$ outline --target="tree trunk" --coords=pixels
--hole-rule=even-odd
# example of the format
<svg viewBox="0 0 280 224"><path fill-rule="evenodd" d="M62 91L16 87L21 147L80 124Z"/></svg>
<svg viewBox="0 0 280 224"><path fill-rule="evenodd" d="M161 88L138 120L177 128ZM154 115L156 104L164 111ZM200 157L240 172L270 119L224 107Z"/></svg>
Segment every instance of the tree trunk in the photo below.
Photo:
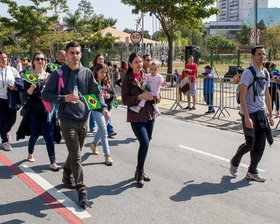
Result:
<svg viewBox="0 0 280 224"><path fill-rule="evenodd" d="M168 74L172 74L173 57L173 33L172 31L168 37L168 47L169 45L168 52L168 67L167 72Z"/></svg>
<svg viewBox="0 0 280 224"><path fill-rule="evenodd" d="M31 59L33 54L34 54L36 47L36 41L35 43L36 39L33 39L31 42L30 53L30 57Z"/></svg>

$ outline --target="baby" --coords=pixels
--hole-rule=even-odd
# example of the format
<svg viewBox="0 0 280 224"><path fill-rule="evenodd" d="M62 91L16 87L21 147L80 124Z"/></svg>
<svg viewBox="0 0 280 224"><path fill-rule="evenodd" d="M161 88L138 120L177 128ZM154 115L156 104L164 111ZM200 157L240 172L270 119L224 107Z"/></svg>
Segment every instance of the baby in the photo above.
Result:
<svg viewBox="0 0 280 224"><path fill-rule="evenodd" d="M151 61L149 65L149 69L150 73L146 76L145 80L143 83L142 87L145 91L146 90L150 91L153 96L159 96L161 86L166 86L167 84L164 80L162 76L158 73L159 71L159 63L156 61ZM140 100L139 104L136 106L131 106L130 109L131 110L137 113L139 113L142 107L143 108L145 105L146 100ZM153 104L154 110L156 114L156 116L160 116L160 112L156 104Z"/></svg>

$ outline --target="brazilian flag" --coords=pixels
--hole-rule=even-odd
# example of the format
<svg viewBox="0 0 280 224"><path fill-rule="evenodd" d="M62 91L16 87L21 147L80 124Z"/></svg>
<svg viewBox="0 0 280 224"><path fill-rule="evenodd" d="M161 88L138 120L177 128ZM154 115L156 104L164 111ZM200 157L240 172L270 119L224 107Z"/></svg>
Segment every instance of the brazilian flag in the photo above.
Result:
<svg viewBox="0 0 280 224"><path fill-rule="evenodd" d="M87 103L89 110L91 110L100 109L101 107L101 106L98 100L95 95L96 94L91 94L89 95L85 95L83 96L85 99Z"/></svg>
<svg viewBox="0 0 280 224"><path fill-rule="evenodd" d="M114 99L113 103L113 107L117 109L118 105L119 105L119 101L116 99Z"/></svg>
<svg viewBox="0 0 280 224"><path fill-rule="evenodd" d="M38 79L39 76L32 73L26 70L24 77L24 81L25 80L30 83L36 83Z"/></svg>
<svg viewBox="0 0 280 224"><path fill-rule="evenodd" d="M58 64L50 63L49 65L52 72L58 69L59 68Z"/></svg>

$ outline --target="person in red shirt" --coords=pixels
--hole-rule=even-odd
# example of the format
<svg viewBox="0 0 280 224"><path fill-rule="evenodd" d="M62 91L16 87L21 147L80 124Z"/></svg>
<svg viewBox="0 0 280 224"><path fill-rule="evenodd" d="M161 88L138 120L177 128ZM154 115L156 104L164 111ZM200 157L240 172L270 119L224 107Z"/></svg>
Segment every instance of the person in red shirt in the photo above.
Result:
<svg viewBox="0 0 280 224"><path fill-rule="evenodd" d="M198 64L194 63L194 58L191 54L188 59L188 61L189 63L185 65L185 69L182 71L185 71L190 77L190 90L185 93L187 96L188 106L183 109L194 110L196 109L196 104L195 106L196 100L196 81L197 65ZM192 95L193 103L193 107L191 107L191 97Z"/></svg>

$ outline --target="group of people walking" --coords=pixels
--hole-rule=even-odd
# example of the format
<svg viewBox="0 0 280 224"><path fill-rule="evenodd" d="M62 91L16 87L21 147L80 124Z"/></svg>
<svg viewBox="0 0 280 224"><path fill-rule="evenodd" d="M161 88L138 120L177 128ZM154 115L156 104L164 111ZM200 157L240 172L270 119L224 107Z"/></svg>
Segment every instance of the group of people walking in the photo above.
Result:
<svg viewBox="0 0 280 224"><path fill-rule="evenodd" d="M106 165L113 165L108 140L109 129L113 127L110 121L110 111L116 94L108 74L108 67L104 62L103 54L97 55L91 69L82 66L80 62L82 54L80 44L73 41L67 44L65 51L59 51L57 61L59 68L51 73L46 72L47 60L43 52L36 52L31 61L32 66L31 73L38 76L38 80L35 84L24 81L24 92L27 100L21 111L23 118L17 133L17 140L30 135L28 146L28 161L35 162L34 147L38 138L42 134L45 140L52 170L59 170L60 166L56 164L55 158L54 141L59 142L61 138L59 128L65 141L68 153L63 169L63 176L62 181L66 187L77 190L79 199L79 205L84 208L88 205L87 192L87 187L84 182L83 171L81 161L81 152L87 132L89 115L98 128L90 147L94 155L99 155L98 145L101 141ZM147 54L142 57L134 52L129 57L128 64L123 63L121 70L125 73L120 81L122 102L127 106L127 120L131 125L132 131L138 140L139 144L135 177L138 186L143 187L145 181L152 180L144 171L145 163L148 152L150 141L152 137L155 119L160 113L156 105L160 102L160 88L167 84L159 73L160 62L151 59L151 55ZM239 164L243 155L250 151L251 161L246 178L262 182L266 180L258 174L257 166L261 159L265 146L269 124L273 125L273 121L269 91L269 77L262 65L265 59L265 50L261 45L252 49L253 64L243 72L240 83L240 95L241 105L240 109L245 139L245 143L239 147L230 164L230 173L236 178ZM16 120L16 111L10 108L7 95L8 89L12 91L17 90L16 79L21 79L17 71L13 68L7 65L7 57L4 52L0 52L0 79L1 83L0 94L0 127L3 150L12 150L9 133ZM205 73L199 74L205 81L205 86L204 96L209 106L208 112L213 112L213 84L210 80L214 77L210 66L205 66ZM100 105L100 108L90 111L83 95L94 94ZM191 56L184 72L195 75L197 67L193 62L193 57ZM195 109L195 86L191 84L188 90L194 101L193 106L187 105L188 109ZM58 110L58 114L46 110L46 103L54 105ZM195 77L192 77L191 82L195 82ZM267 119L265 108L269 113ZM254 88L250 88L253 82Z"/></svg>

